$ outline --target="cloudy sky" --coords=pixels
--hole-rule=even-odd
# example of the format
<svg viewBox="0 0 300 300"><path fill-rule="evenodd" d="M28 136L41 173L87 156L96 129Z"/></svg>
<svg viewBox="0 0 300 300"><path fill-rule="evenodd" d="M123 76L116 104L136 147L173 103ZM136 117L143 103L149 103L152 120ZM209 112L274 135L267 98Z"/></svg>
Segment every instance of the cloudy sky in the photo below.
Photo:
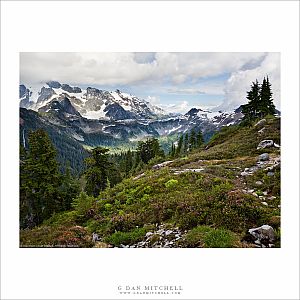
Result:
<svg viewBox="0 0 300 300"><path fill-rule="evenodd" d="M25 53L20 53L20 82L29 87L38 85L50 80L56 80L62 83L84 87L90 86L110 90L120 89L120 90L143 98L161 107L170 112L179 112L184 113L193 107L231 110L246 102L246 92L249 88L252 81L259 80L268 75L273 89L275 106L280 110L280 53L251 53L239 52L233 53L203 52L195 53L191 52L181 53L156 53L152 52L130 53Z"/></svg>

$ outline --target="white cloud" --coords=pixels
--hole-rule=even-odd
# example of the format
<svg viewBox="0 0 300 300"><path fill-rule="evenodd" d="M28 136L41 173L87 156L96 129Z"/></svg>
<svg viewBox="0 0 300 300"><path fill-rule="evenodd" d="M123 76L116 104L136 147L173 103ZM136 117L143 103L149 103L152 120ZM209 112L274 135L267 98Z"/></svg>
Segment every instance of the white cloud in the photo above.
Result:
<svg viewBox="0 0 300 300"><path fill-rule="evenodd" d="M261 53L169 53L68 53L37 53L25 52L20 54L20 76L21 82L31 84L42 82L49 80L56 80L67 83L78 84L118 85L152 82L161 83L162 80L169 79L175 84L179 84L184 82L189 78L202 78L210 76L217 76L224 73L237 71L248 64L252 64L259 61L265 54Z"/></svg>
<svg viewBox="0 0 300 300"><path fill-rule="evenodd" d="M220 84L211 84L207 85L204 85L199 88L187 87L188 88L172 87L167 89L167 92L171 94L175 94L192 95L208 94L211 95L224 95L224 85Z"/></svg>
<svg viewBox="0 0 300 300"><path fill-rule="evenodd" d="M224 95L224 101L218 109L233 109L246 102L246 93L249 89L252 81L257 79L261 81L264 76L268 75L272 84L275 106L280 109L280 53L219 53L215 52L203 53L125 53L20 53L20 82L32 87L37 83L55 80L73 85L88 85L119 86L126 85L131 86L140 85L146 92L148 88L152 88L152 92L162 97L161 93L165 92L184 95L185 99L179 106L172 106L177 112L189 107L185 105L191 95L201 94L206 95ZM225 84L216 78L227 74L231 75ZM198 79L210 79L202 82ZM156 100L156 105L161 102Z"/></svg>
<svg viewBox="0 0 300 300"><path fill-rule="evenodd" d="M146 101L147 101L154 105L161 105L160 102L160 98L156 96L148 96L146 97Z"/></svg>
<svg viewBox="0 0 300 300"><path fill-rule="evenodd" d="M188 101L184 100L183 101L176 104L166 104L168 105L163 104L159 105L167 112L172 113L183 113L183 114L187 112L191 107L189 105Z"/></svg>
<svg viewBox="0 0 300 300"><path fill-rule="evenodd" d="M168 91L168 93L175 94L182 94L186 95L191 94L204 94L205 92L199 89L195 88L181 88L173 87L175 88L170 88L166 91Z"/></svg>
<svg viewBox="0 0 300 300"><path fill-rule="evenodd" d="M242 104L247 103L246 92L250 89L251 83L257 79L261 83L264 77L269 76L270 81L272 85L273 97L276 106L280 111L280 53L268 53L263 60L260 65L255 68L248 70L240 70L233 72L228 80L225 85L225 93L224 102L216 109L221 109L228 110L236 108Z"/></svg>

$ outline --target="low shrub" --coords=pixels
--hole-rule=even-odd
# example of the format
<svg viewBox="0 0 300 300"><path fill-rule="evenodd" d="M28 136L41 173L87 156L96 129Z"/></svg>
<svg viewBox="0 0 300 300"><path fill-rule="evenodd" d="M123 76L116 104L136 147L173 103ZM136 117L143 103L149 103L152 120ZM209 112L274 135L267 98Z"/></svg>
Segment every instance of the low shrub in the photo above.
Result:
<svg viewBox="0 0 300 300"><path fill-rule="evenodd" d="M69 247L73 248L82 247L84 248L93 246L91 238L89 234L83 227L79 226L74 226L70 227L64 226L40 226L42 227L35 228L31 230L20 230L20 247L49 247Z"/></svg>
<svg viewBox="0 0 300 300"><path fill-rule="evenodd" d="M55 213L48 219L43 222L43 225L50 226L57 226L61 225L66 226L75 226L77 217L76 211L65 211L67 212Z"/></svg>
<svg viewBox="0 0 300 300"><path fill-rule="evenodd" d="M133 230L128 232L124 232L118 231L109 236L105 239L105 242L109 243L115 246L120 246L121 244L126 245L132 244L137 242L143 239L146 233L146 229L142 228L137 228Z"/></svg>
<svg viewBox="0 0 300 300"><path fill-rule="evenodd" d="M178 184L178 180L174 179L171 179L165 183L166 188L171 189L177 186Z"/></svg>
<svg viewBox="0 0 300 300"><path fill-rule="evenodd" d="M203 225L204 226L198 226L194 228L189 231L188 232L185 237L184 242L185 247L199 247L199 246L203 247L204 245L204 238L206 234L213 230L211 227Z"/></svg>
<svg viewBox="0 0 300 300"><path fill-rule="evenodd" d="M96 200L95 198L87 195L86 193L82 192L81 192L79 196L80 197L75 198L72 203L72 207L73 207L78 217L82 219L82 220L86 220L90 218L95 214Z"/></svg>
<svg viewBox="0 0 300 300"><path fill-rule="evenodd" d="M208 231L204 236L204 247L209 248L230 248L234 247L237 241L236 237L231 231L222 229L216 229L214 230Z"/></svg>

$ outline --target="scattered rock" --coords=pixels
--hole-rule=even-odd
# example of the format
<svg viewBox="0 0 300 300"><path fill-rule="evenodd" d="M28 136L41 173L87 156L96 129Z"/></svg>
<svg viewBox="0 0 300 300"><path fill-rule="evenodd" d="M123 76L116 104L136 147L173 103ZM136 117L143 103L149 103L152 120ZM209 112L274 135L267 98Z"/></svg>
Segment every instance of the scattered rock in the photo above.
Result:
<svg viewBox="0 0 300 300"><path fill-rule="evenodd" d="M162 163L154 165L152 168L154 170L158 170L162 168L163 167L164 167L173 162L173 160L171 161L166 161Z"/></svg>
<svg viewBox="0 0 300 300"><path fill-rule="evenodd" d="M264 153L260 155L259 154L258 160L261 161L268 161L269 159L269 154L268 153Z"/></svg>
<svg viewBox="0 0 300 300"><path fill-rule="evenodd" d="M154 234L151 232L147 232L145 236L147 238L152 235Z"/></svg>
<svg viewBox="0 0 300 300"><path fill-rule="evenodd" d="M249 229L248 231L253 238L255 239L254 242L255 244L260 245L262 246L260 247L269 247L269 244L273 244L275 240L275 234L274 230L271 226L267 225L262 225L261 227Z"/></svg>
<svg viewBox="0 0 300 300"><path fill-rule="evenodd" d="M262 149L268 148L274 146L274 141L272 140L264 140L262 141L261 141L257 147L257 150Z"/></svg>
<svg viewBox="0 0 300 300"><path fill-rule="evenodd" d="M265 129L265 127L263 127L263 128L258 131L258 132L260 135L264 133Z"/></svg>
<svg viewBox="0 0 300 300"><path fill-rule="evenodd" d="M267 171L272 171L280 168L280 162L276 163L273 164L273 165L266 168L264 169Z"/></svg>
<svg viewBox="0 0 300 300"><path fill-rule="evenodd" d="M261 181L257 181L254 183L258 186L264 185L263 184L263 182Z"/></svg>
<svg viewBox="0 0 300 300"><path fill-rule="evenodd" d="M174 175L177 175L188 172L192 172L196 173L200 172L204 170L204 168L200 168L198 169L186 169L176 170L172 170L174 171Z"/></svg>
<svg viewBox="0 0 300 300"><path fill-rule="evenodd" d="M263 195L266 196L268 195L268 192L267 191L263 191Z"/></svg>
<svg viewBox="0 0 300 300"><path fill-rule="evenodd" d="M261 119L261 120L257 122L254 126L255 127L263 126L266 122L266 119Z"/></svg>
<svg viewBox="0 0 300 300"><path fill-rule="evenodd" d="M133 178L133 180L137 180L144 176L145 174L146 173L141 173L143 174L140 174Z"/></svg>
<svg viewBox="0 0 300 300"><path fill-rule="evenodd" d="M263 205L268 206L268 203L266 202L261 202Z"/></svg>
<svg viewBox="0 0 300 300"><path fill-rule="evenodd" d="M98 234L97 233L93 233L92 236L92 240L93 242L100 241L101 240Z"/></svg>
<svg viewBox="0 0 300 300"><path fill-rule="evenodd" d="M268 171L267 176L274 176L275 173L273 172L269 172Z"/></svg>
<svg viewBox="0 0 300 300"><path fill-rule="evenodd" d="M130 247L141 248L171 248L176 247L176 243L181 239L185 233L185 232L180 231L178 227L170 229L165 227L167 226L163 224L158 226L157 225L157 230L152 232L147 232L143 241L141 241L135 244L130 246Z"/></svg>

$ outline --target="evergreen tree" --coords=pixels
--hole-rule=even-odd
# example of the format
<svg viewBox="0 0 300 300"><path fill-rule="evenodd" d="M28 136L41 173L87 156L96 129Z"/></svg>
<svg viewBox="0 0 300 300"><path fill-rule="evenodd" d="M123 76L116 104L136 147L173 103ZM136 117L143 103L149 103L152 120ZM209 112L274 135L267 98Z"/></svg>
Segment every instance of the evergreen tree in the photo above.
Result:
<svg viewBox="0 0 300 300"><path fill-rule="evenodd" d="M247 94L248 104L242 105L242 112L244 115L245 116L244 119L248 121L254 119L259 116L260 98L260 91L261 89L259 84L257 80L255 81L257 82L253 82L251 88L251 90L247 92Z"/></svg>
<svg viewBox="0 0 300 300"><path fill-rule="evenodd" d="M169 155L172 159L173 158L175 157L176 149L175 144L172 142L171 150L169 151Z"/></svg>
<svg viewBox="0 0 300 300"><path fill-rule="evenodd" d="M59 194L59 188L62 178L58 168L58 164L56 160L56 151L50 139L45 131L41 129L36 130L36 131L29 133L28 144L29 142L29 149L27 154L22 149L20 171L20 224L21 228L32 227L39 224L44 220L50 217L52 213L61 210L62 208L61 198Z"/></svg>
<svg viewBox="0 0 300 300"><path fill-rule="evenodd" d="M204 140L201 130L199 130L196 136L196 147L199 148L203 145L204 141Z"/></svg>
<svg viewBox="0 0 300 300"><path fill-rule="evenodd" d="M181 135L179 139L175 154L177 157L180 156L182 150L183 142L183 135Z"/></svg>
<svg viewBox="0 0 300 300"><path fill-rule="evenodd" d="M269 114L272 115L274 115L276 111L273 103L271 87L268 76L266 80L264 76L263 82L261 88L259 111L260 111L260 117L263 117Z"/></svg>
<svg viewBox="0 0 300 300"><path fill-rule="evenodd" d="M108 172L108 178L109 186L112 187L116 185L118 183L122 181L122 176L120 171L116 166L115 164L112 164L111 167Z"/></svg>
<svg viewBox="0 0 300 300"><path fill-rule="evenodd" d="M157 156L160 157L164 157L164 152L161 148L158 139L154 138L150 139L148 139L144 142L145 141L140 141L138 144L137 151L137 155L141 157L139 158L143 161L142 162L147 164L151 159Z"/></svg>
<svg viewBox="0 0 300 300"><path fill-rule="evenodd" d="M185 154L189 149L189 137L188 132L187 132L184 137L184 148L183 149Z"/></svg>
<svg viewBox="0 0 300 300"><path fill-rule="evenodd" d="M85 172L86 181L86 185L85 189L88 195L91 195L95 197L99 195L100 191L104 190L107 186L108 182L108 174L112 167L112 163L109 160L107 152L110 150L101 147L97 147L92 150L91 157L89 157L85 160L87 168Z"/></svg>
<svg viewBox="0 0 300 300"><path fill-rule="evenodd" d="M135 151L134 154L134 161L133 168L135 171L138 167L139 166L140 166L141 161L141 157L139 152L137 151Z"/></svg>
<svg viewBox="0 0 300 300"><path fill-rule="evenodd" d="M196 133L194 129L195 128L193 128L190 133L189 144L189 149L191 150L195 148L196 146Z"/></svg>
<svg viewBox="0 0 300 300"><path fill-rule="evenodd" d="M263 117L267 115L267 114L274 115L276 111L273 102L272 96L271 85L268 77L263 79L263 82L261 86L258 83L258 81L252 83L251 90L247 94L248 103L242 106L242 112L244 115L244 120L248 122L254 119Z"/></svg>
<svg viewBox="0 0 300 300"><path fill-rule="evenodd" d="M124 170L127 176L129 174L132 169L133 165L133 160L132 153L129 149L126 153L125 157L124 161L125 159L125 170Z"/></svg>
<svg viewBox="0 0 300 300"><path fill-rule="evenodd" d="M68 160L66 168L65 173L62 177L62 184L60 188L59 187L60 192L60 196L62 200L62 210L67 210L71 209L71 204L74 198L78 197L78 196L80 192L80 188L79 181L75 178L72 176L71 171L70 163Z"/></svg>

